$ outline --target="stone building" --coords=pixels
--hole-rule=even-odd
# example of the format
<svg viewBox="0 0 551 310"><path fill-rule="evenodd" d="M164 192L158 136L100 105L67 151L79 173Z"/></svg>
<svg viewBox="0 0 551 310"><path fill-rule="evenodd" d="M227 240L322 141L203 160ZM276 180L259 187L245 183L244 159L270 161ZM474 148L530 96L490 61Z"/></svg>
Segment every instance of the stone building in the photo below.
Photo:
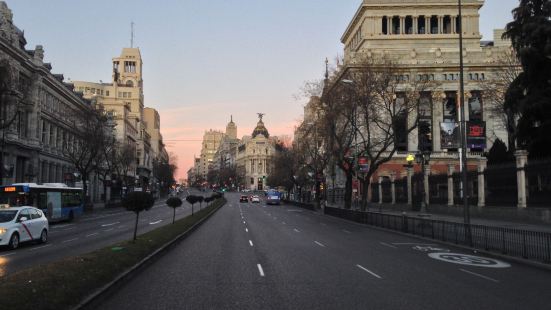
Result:
<svg viewBox="0 0 551 310"><path fill-rule="evenodd" d="M139 48L123 48L121 55L112 59L112 81L108 83L100 83L81 81L73 81L74 91L82 93L84 98L95 99L97 103L102 105L108 114L113 117L118 141L128 144L135 149L136 159L135 166L130 169L128 177L136 178L139 187L147 187L151 176L153 160L151 136L144 121L144 101L142 68L143 64Z"/></svg>
<svg viewBox="0 0 551 310"><path fill-rule="evenodd" d="M199 162L196 169L197 169L196 173L204 179L202 180L206 180L209 170L214 162L215 155L225 134L223 131L211 130L205 132L203 137L202 144L201 154L199 158Z"/></svg>
<svg viewBox="0 0 551 310"><path fill-rule="evenodd" d="M72 111L92 108L91 103L72 91L74 86L64 82L64 75L51 73L52 66L48 63L44 63L44 50L41 45L32 50L26 49L26 42L23 32L14 25L12 13L4 1L0 1L0 111L1 149L0 153L1 181L2 185L18 182L57 183L75 181L75 168L63 153L63 146L74 141L75 137L67 117ZM96 177L92 177L89 195L96 200L101 194Z"/></svg>
<svg viewBox="0 0 551 310"><path fill-rule="evenodd" d="M419 117L419 127L409 134L393 160L380 168L372 182L377 183L383 178L405 178L406 172L403 166L408 153L416 153L422 149L431 153L430 165L426 173L433 174L445 174L459 170L458 146L451 143L447 130L456 127L460 120L458 107L459 93L459 32L458 4L456 0L364 0L340 40L344 45L344 64L335 78L340 80L360 60L390 59L401 72L399 78L405 85L421 80L436 81L437 87L421 94L419 111L407 118L408 123ZM501 115L496 115L491 108L496 102L484 94L484 84L492 81L503 68L502 58L511 51L510 42L501 39L502 31L496 29L493 42L483 42L479 29L479 11L485 2L481 0L463 0L463 47L465 86L465 102L464 109L469 141L468 156L469 171L485 165L484 152L490 149L496 139L507 141ZM415 171L420 171L416 164Z"/></svg>
<svg viewBox="0 0 551 310"><path fill-rule="evenodd" d="M275 153L275 146L276 138L271 137L262 120L263 114L259 114L259 120L256 127L253 131L251 136L244 136L238 144L236 158L237 173L242 182L239 186L243 189L258 190L262 190L266 189L268 184L266 182L272 168L272 159Z"/></svg>
<svg viewBox="0 0 551 310"><path fill-rule="evenodd" d="M224 168L232 167L235 165L236 157L237 146L239 142L239 139L237 139L237 126L233 121L233 117L231 117L230 122L227 124L225 134L221 141L217 150L213 157L211 169L217 171Z"/></svg>

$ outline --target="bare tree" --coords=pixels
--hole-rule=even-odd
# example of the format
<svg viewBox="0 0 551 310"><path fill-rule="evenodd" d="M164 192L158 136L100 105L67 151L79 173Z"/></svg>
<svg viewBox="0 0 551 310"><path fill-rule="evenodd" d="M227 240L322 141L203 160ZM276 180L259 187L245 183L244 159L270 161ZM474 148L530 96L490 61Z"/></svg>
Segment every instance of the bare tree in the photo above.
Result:
<svg viewBox="0 0 551 310"><path fill-rule="evenodd" d="M516 145L517 130L516 125L519 115L516 111L508 108L505 104L509 87L517 78L522 73L522 68L518 59L513 49L498 54L494 69L491 72L491 76L480 81L479 86L482 91L483 100L490 115L501 117L500 121L504 129L507 131L508 137L509 153L514 152Z"/></svg>
<svg viewBox="0 0 551 310"><path fill-rule="evenodd" d="M87 182L91 174L96 167L95 163L98 158L102 157L103 149L107 137L111 134L108 129L108 119L101 108L96 109L94 102L93 104L74 108L69 118L73 133L73 139L66 140L63 146L63 152L65 156L74 166L81 176L83 184L83 192L85 199L88 199L88 186Z"/></svg>
<svg viewBox="0 0 551 310"><path fill-rule="evenodd" d="M336 172L335 168L341 169L344 173L346 177L345 188L345 208L350 209L352 201L352 186L353 178L356 172L354 164L354 137L355 125L354 120L356 100L352 85L338 82L331 87L327 87L322 98L322 103L321 107L323 120L321 122L326 139L326 146L331 155L332 159L330 170L331 176L334 180Z"/></svg>
<svg viewBox="0 0 551 310"><path fill-rule="evenodd" d="M412 131L418 127L418 111L420 95L430 87L434 89L435 83L424 79L406 78L408 73L398 69L391 60L381 59L380 61L364 60L351 67L347 73L347 77L351 80L357 97L357 105L356 112L353 118L355 125L356 142L359 149L359 155L368 159L368 167L359 177L362 181L364 190L362 192L362 209L367 208L367 195L372 177L381 165L391 160L397 151L400 144Z"/></svg>
<svg viewBox="0 0 551 310"><path fill-rule="evenodd" d="M134 145L127 143L118 143L113 151L113 164L114 172L118 180L122 182L123 186L128 188L129 184L129 173L134 167L136 159L136 149Z"/></svg>

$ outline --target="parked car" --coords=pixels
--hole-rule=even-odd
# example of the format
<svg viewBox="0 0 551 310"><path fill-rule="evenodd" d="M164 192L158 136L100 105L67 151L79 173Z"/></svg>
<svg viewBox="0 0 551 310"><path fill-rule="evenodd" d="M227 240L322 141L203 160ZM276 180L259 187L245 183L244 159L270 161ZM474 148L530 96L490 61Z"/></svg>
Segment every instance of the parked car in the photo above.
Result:
<svg viewBox="0 0 551 310"><path fill-rule="evenodd" d="M24 206L22 207L16 207L0 208L0 246L7 246L12 249L18 248L21 242L34 241L45 243L48 239L49 224L47 218L41 210L33 207Z"/></svg>
<svg viewBox="0 0 551 310"><path fill-rule="evenodd" d="M241 195L239 201L240 202L248 202L248 197L245 195Z"/></svg>
<svg viewBox="0 0 551 310"><path fill-rule="evenodd" d="M260 199L259 196L255 195L254 194L251 198L251 203L256 203L254 202L259 203L260 203Z"/></svg>

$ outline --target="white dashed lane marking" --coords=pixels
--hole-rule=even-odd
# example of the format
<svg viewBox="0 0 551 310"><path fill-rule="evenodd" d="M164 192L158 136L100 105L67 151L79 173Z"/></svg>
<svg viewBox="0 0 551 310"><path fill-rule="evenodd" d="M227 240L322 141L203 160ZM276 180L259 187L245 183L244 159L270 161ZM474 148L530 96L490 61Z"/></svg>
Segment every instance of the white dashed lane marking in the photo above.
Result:
<svg viewBox="0 0 551 310"><path fill-rule="evenodd" d="M358 264L356 266L362 270L366 272L379 279L382 279L382 277L373 272Z"/></svg>

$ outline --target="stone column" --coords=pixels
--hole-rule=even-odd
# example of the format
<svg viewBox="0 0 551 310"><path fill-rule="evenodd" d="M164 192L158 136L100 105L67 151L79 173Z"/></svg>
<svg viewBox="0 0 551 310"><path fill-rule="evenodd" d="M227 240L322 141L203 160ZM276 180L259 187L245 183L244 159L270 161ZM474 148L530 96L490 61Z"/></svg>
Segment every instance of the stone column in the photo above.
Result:
<svg viewBox="0 0 551 310"><path fill-rule="evenodd" d="M478 199L478 207L484 207L485 205L485 178L484 173L486 169L487 164L487 160L485 157L481 157L480 159L479 157L478 168Z"/></svg>
<svg viewBox="0 0 551 310"><path fill-rule="evenodd" d="M379 198L379 204L382 204L383 202L383 198L382 187L383 177L379 176L378 179L379 183L378 181Z"/></svg>
<svg viewBox="0 0 551 310"><path fill-rule="evenodd" d="M387 35L392 35L393 33L392 21L392 17L391 16L387 16Z"/></svg>
<svg viewBox="0 0 551 310"><path fill-rule="evenodd" d="M447 177L448 177L447 182L448 180L448 206L453 206L454 204L454 187L453 176L455 168L455 164L451 162L448 166Z"/></svg>
<svg viewBox="0 0 551 310"><path fill-rule="evenodd" d="M418 16L414 16L412 19L413 25L412 30L414 35L418 34Z"/></svg>
<svg viewBox="0 0 551 310"><path fill-rule="evenodd" d="M430 202L429 180L429 177L431 169L430 164L426 164L425 166L424 164L424 172L423 170L424 176L424 198L425 206L428 206Z"/></svg>
<svg viewBox="0 0 551 310"><path fill-rule="evenodd" d="M457 17L453 16L451 18L451 30L452 34L456 34L457 31L456 26L457 21Z"/></svg>
<svg viewBox="0 0 551 310"><path fill-rule="evenodd" d="M400 34L404 34L406 33L405 28L405 18L404 16L400 16Z"/></svg>
<svg viewBox="0 0 551 310"><path fill-rule="evenodd" d="M396 198L395 183L396 173L394 172L392 172L390 176L391 186L391 195L392 199L391 204L394 205L396 204Z"/></svg>
<svg viewBox="0 0 551 310"><path fill-rule="evenodd" d="M409 134L408 135L408 151L413 152L417 151L418 149L418 143L419 137L418 132L418 128L414 128L416 129L411 130ZM414 127L415 122L419 121L418 120L418 113L417 109L412 109L414 110L409 113L408 112L407 120L407 124L408 128L410 128Z"/></svg>
<svg viewBox="0 0 551 310"><path fill-rule="evenodd" d="M443 92L433 92L432 95L432 103L431 101L432 107L432 136L433 152L441 152L441 139L440 124L443 119L443 107L442 98Z"/></svg>
<svg viewBox="0 0 551 310"><path fill-rule="evenodd" d="M438 32L439 34L443 34L444 30L443 23L443 16L438 16Z"/></svg>
<svg viewBox="0 0 551 310"><path fill-rule="evenodd" d="M526 208L527 206L526 180L525 171L525 167L527 160L528 152L525 150L519 150L515 152L517 172L517 177L518 199L518 208Z"/></svg>
<svg viewBox="0 0 551 310"><path fill-rule="evenodd" d="M430 22L431 16L425 16L425 34L429 34L431 33L430 28Z"/></svg>
<svg viewBox="0 0 551 310"><path fill-rule="evenodd" d="M413 170L413 166L408 166L407 169L407 193L408 205L412 206L412 182Z"/></svg>

